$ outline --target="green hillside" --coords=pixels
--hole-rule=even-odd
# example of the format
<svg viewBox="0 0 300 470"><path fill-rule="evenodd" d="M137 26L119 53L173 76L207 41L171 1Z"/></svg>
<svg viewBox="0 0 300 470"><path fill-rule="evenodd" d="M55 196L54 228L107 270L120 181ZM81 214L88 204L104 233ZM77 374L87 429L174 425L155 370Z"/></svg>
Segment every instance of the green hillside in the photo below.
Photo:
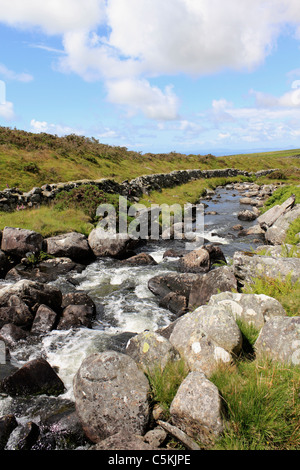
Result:
<svg viewBox="0 0 300 470"><path fill-rule="evenodd" d="M44 133L36 134L14 129L0 127L0 191L6 187L17 187L22 190L28 190L35 186L40 186L46 183L53 183L84 179L113 178L119 182L132 179L142 174L165 173L175 170L200 168L198 169L236 168L251 171L257 171L261 169L278 168L283 170L277 177L294 181L299 181L299 172L295 169L300 166L300 150L261 153L248 155L237 155L222 157L216 157L212 155L186 155L174 152L163 154L142 153L130 151L126 148L101 144L97 139L74 135L59 137Z"/></svg>

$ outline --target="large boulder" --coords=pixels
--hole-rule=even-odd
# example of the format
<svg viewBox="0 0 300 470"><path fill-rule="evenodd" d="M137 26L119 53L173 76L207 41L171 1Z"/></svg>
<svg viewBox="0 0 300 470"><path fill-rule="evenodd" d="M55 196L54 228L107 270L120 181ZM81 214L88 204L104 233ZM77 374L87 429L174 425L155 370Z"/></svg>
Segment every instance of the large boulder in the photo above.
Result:
<svg viewBox="0 0 300 470"><path fill-rule="evenodd" d="M22 299L21 299L16 295L10 295L7 299L7 301L1 304L0 311L0 328L7 324L12 324L15 326L28 329L31 327L34 317L34 315L31 310Z"/></svg>
<svg viewBox="0 0 300 470"><path fill-rule="evenodd" d="M208 272L214 262L221 262L226 263L226 259L220 247L212 245L203 245L203 246L186 254L186 255L180 258L179 263L179 269L181 272L204 273Z"/></svg>
<svg viewBox="0 0 300 470"><path fill-rule="evenodd" d="M64 330L72 328L83 327L90 328L92 327L92 323L95 317L95 309L90 305L68 305L63 311L62 315L58 323L57 328L59 330Z"/></svg>
<svg viewBox="0 0 300 470"><path fill-rule="evenodd" d="M230 363L235 355L241 351L242 345L242 335L233 317L221 306L202 306L192 312L188 313L176 321L172 332L169 338L170 343L176 348L184 359L191 370L204 372L209 377L221 363Z"/></svg>
<svg viewBox="0 0 300 470"><path fill-rule="evenodd" d="M284 243L290 224L300 217L300 204L297 204L294 208L280 216L272 226L268 228L265 234L265 238L268 243L274 245L279 245Z"/></svg>
<svg viewBox="0 0 300 470"><path fill-rule="evenodd" d="M93 354L84 360L74 378L73 386L77 413L87 436L92 442L96 443L122 431L132 434L144 435L149 418L149 405L148 401L149 383L143 372L139 370L134 360L127 355L111 351L106 351L100 354Z"/></svg>
<svg viewBox="0 0 300 470"><path fill-rule="evenodd" d="M90 448L90 450L95 451L103 450L108 451L153 451L157 448L144 441L140 435L128 433L127 431L120 431L114 435L107 438L99 442Z"/></svg>
<svg viewBox="0 0 300 470"><path fill-rule="evenodd" d="M51 366L45 359L39 358L27 363L11 375L2 380L0 384L0 390L5 393L11 396L17 396L40 395L44 394L49 395L54 395L56 396L64 392L65 388L63 383Z"/></svg>
<svg viewBox="0 0 300 470"><path fill-rule="evenodd" d="M55 281L60 276L65 276L82 272L85 268L85 266L77 263L68 258L64 257L65 258L57 258L45 260L33 265L23 262L10 269L5 278L6 280L13 281L17 281L23 279L27 279L43 283Z"/></svg>
<svg viewBox="0 0 300 470"><path fill-rule="evenodd" d="M56 312L47 306L45 305L40 305L36 313L31 329L31 333L38 334L45 334L51 331L55 328L57 321L58 316Z"/></svg>
<svg viewBox="0 0 300 470"><path fill-rule="evenodd" d="M227 292L225 292L212 296L208 304L214 306L220 306L225 308L227 312L231 314L235 320L239 320L245 324L252 325L259 330L266 324L264 323L275 316L286 316L286 313L280 302L273 298L262 294L258 295L254 294L246 294Z"/></svg>
<svg viewBox="0 0 300 470"><path fill-rule="evenodd" d="M292 282L296 282L300 277L300 258L283 258L256 255L252 253L239 252L235 252L233 258L233 268L235 276L241 284L253 283L253 278L260 277L268 277L273 279L277 279L280 277L283 281L289 276Z"/></svg>
<svg viewBox="0 0 300 470"><path fill-rule="evenodd" d="M278 218L292 209L295 203L295 196L293 195L284 202L283 204L274 206L263 214L259 216L257 220L261 227L263 227L266 231L268 227L270 227L276 222Z"/></svg>
<svg viewBox="0 0 300 470"><path fill-rule="evenodd" d="M9 305L9 300L11 296L17 297L21 300L31 309L40 306L38 305L44 304L53 309L54 311L59 312L62 301L62 293L57 287L28 280L21 280L12 285L4 286L0 291L0 306L5 306Z"/></svg>
<svg viewBox="0 0 300 470"><path fill-rule="evenodd" d="M205 446L212 445L216 439L220 436L224 429L222 417L222 401L218 390L216 386L206 378L205 374L198 372L191 372L181 384L171 404L170 411L171 419L172 423L182 430L189 436L200 442Z"/></svg>
<svg viewBox="0 0 300 470"><path fill-rule="evenodd" d="M195 281L198 281L201 277L201 275L192 273L179 273L174 272L155 276L148 281L148 287L150 291L161 299L165 297L167 294L174 293L188 298L190 294L190 291Z"/></svg>
<svg viewBox="0 0 300 470"><path fill-rule="evenodd" d="M0 450L4 450L10 435L13 431L18 425L18 423L14 415L10 414L11 415L6 415L2 417L0 417Z"/></svg>
<svg viewBox="0 0 300 470"><path fill-rule="evenodd" d="M232 268L227 266L221 266L223 267L216 268L200 277L194 282L192 287L190 291L188 308L191 310L202 305L206 304L209 300L211 296L216 294L219 292L232 291L237 290L237 281L234 275Z"/></svg>
<svg viewBox="0 0 300 470"><path fill-rule="evenodd" d="M70 258L77 263L88 264L93 258L93 254L87 239L85 235L75 232L70 232L45 239L46 250L48 254L57 257L63 257Z"/></svg>
<svg viewBox="0 0 300 470"><path fill-rule="evenodd" d="M125 259L129 257L128 254L138 245L138 240L133 239L127 233L123 234L113 233L107 232L99 228L94 228L96 229L92 230L88 238L89 245L93 252L96 257L110 257L120 259Z"/></svg>
<svg viewBox="0 0 300 470"><path fill-rule="evenodd" d="M267 358L288 364L299 365L300 363L300 317L282 317L276 316L268 321L263 327L255 344L255 350L257 358Z"/></svg>
<svg viewBox="0 0 300 470"><path fill-rule="evenodd" d="M20 258L24 257L27 252L38 253L42 250L43 244L43 239L42 235L36 232L24 229L8 227L5 227L2 234L1 249L5 253L15 257Z"/></svg>
<svg viewBox="0 0 300 470"><path fill-rule="evenodd" d="M126 353L135 360L139 368L140 368L146 373L157 370L163 370L166 365L169 361L175 361L179 359L179 354L171 343L167 339L155 332L145 331L131 338L128 343L126 349Z"/></svg>

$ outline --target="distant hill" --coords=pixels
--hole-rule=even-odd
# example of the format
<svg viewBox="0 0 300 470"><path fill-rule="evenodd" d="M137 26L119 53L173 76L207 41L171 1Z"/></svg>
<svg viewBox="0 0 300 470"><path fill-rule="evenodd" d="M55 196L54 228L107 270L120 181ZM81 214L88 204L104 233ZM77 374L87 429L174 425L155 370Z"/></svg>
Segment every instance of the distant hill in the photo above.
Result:
<svg viewBox="0 0 300 470"><path fill-rule="evenodd" d="M46 183L61 182L84 179L113 178L118 181L130 180L142 174L165 173L175 170L199 168L201 169L234 168L256 171L269 168L281 168L289 177L298 170L299 160L300 149L285 151L256 153L257 154L216 157L210 154L206 155L189 155L173 152L166 154L141 153L128 150L124 147L104 145L96 139L73 134L62 137L50 134L42 133L36 134L20 130L0 126L0 190L6 187L17 187L22 190L28 190L35 186L40 186Z"/></svg>

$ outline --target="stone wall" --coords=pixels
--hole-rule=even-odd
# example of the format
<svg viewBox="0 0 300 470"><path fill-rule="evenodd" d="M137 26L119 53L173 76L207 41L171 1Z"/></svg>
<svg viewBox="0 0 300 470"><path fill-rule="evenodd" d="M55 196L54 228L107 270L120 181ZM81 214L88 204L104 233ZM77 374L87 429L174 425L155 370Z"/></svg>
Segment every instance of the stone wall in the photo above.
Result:
<svg viewBox="0 0 300 470"><path fill-rule="evenodd" d="M69 191L82 185L94 185L105 192L123 195L131 198L140 198L143 194L147 194L151 191L183 184L193 180L217 177L233 177L241 175L249 177L253 176L257 177L266 175L276 171L275 169L263 170L256 173L233 169L227 169L205 170L196 169L192 170L179 170L168 173L144 175L136 178L130 181L129 180L119 183L111 179L84 180L62 183L47 184L40 187L36 187L27 192L23 192L15 188L7 188L0 192L0 211L10 212L16 210L46 204L54 200L57 194L62 191Z"/></svg>

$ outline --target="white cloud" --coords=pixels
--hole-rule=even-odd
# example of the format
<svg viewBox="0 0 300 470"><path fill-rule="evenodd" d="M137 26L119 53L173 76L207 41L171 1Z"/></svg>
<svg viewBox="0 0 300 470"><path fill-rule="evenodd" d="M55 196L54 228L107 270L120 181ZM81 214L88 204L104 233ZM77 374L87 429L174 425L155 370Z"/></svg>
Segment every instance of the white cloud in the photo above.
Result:
<svg viewBox="0 0 300 470"><path fill-rule="evenodd" d="M15 117L14 108L13 103L5 101L7 102L0 104L0 117L7 121L12 121Z"/></svg>
<svg viewBox="0 0 300 470"><path fill-rule="evenodd" d="M123 79L125 80L112 81L108 82L107 86L108 90L108 99L110 102L129 107L130 113L135 114L141 111L144 113L147 118L159 120L173 120L178 118L177 109L178 105L178 101L176 96L173 92L171 87L166 87L163 93L158 87L152 86L150 84L147 80L143 80Z"/></svg>
<svg viewBox="0 0 300 470"><path fill-rule="evenodd" d="M9 80L13 80L23 82L29 82L33 80L33 76L27 73L17 73L9 69L3 64L0 63L0 76L1 76L5 79Z"/></svg>
<svg viewBox="0 0 300 470"><path fill-rule="evenodd" d="M218 72L225 69L250 70L260 65L273 49L282 29L291 24L296 36L300 38L300 12L298 0L182 0L85 0L26 0L0 0L0 22L23 28L39 27L48 34L61 34L65 54L59 61L60 70L77 74L87 81L105 80L109 101L128 107L131 112L142 111L147 118L164 120L175 119L178 114L178 100L174 91L169 88L162 90L150 84L151 78L163 75L185 74L199 76ZM294 99L296 94L283 97L282 106ZM221 117L218 108L214 115ZM229 115L225 110L222 119Z"/></svg>
<svg viewBox="0 0 300 470"><path fill-rule="evenodd" d="M40 121L33 119L32 119L30 123L31 129L34 133L46 133L55 134L59 136L62 136L72 134L84 135L84 132L82 130L73 128L69 126L58 124L49 123L45 121Z"/></svg>
<svg viewBox="0 0 300 470"><path fill-rule="evenodd" d="M63 34L70 30L86 29L88 30L95 27L104 20L105 10L104 11L105 0L85 0L83 3L82 0L19 0L0 0L0 21L9 25L27 28L37 27L49 34Z"/></svg>

